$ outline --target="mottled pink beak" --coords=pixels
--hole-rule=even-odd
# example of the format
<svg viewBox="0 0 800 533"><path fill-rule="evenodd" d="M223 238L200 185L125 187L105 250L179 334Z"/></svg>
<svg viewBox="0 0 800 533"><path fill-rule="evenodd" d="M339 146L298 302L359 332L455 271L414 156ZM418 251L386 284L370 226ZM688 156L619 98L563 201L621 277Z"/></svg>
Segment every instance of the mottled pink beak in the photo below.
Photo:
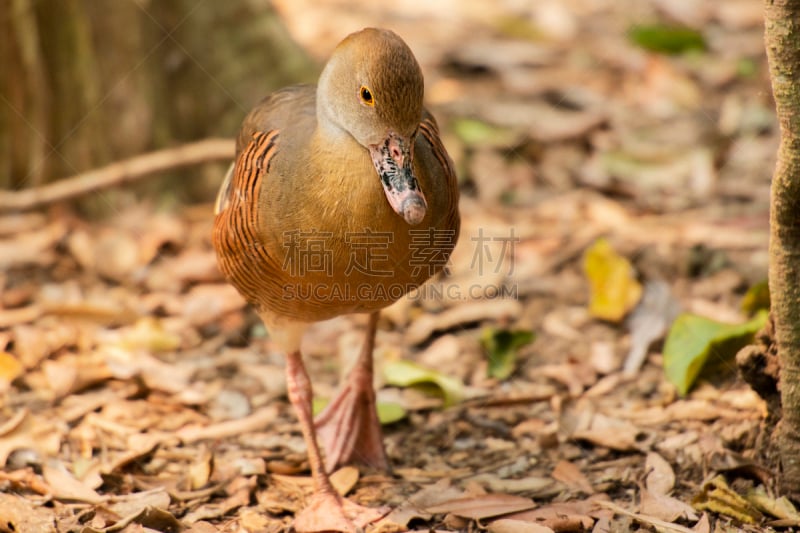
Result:
<svg viewBox="0 0 800 533"><path fill-rule="evenodd" d="M418 225L425 216L427 209L427 203L412 169L411 141L391 132L381 144L371 145L369 149L373 163L380 178L388 201L393 210L404 218L409 225Z"/></svg>

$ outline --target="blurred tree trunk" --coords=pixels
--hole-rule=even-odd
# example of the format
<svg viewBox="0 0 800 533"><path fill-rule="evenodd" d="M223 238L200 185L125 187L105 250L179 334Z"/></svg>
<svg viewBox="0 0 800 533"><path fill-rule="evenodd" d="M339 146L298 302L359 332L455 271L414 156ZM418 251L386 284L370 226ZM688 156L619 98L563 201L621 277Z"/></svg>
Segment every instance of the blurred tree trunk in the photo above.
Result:
<svg viewBox="0 0 800 533"><path fill-rule="evenodd" d="M268 0L230 0L223 2L199 2L195 0L139 0L120 2L101 0L4 0L0 15L0 187L8 189L33 186L145 151L208 136L233 136L246 111L270 90L286 84L311 80L317 68L288 35Z"/></svg>
<svg viewBox="0 0 800 533"><path fill-rule="evenodd" d="M780 370L781 419L774 435L782 472L781 487L796 498L800 493L800 0L765 0L765 41L773 90L781 132L781 139L771 191L769 284Z"/></svg>

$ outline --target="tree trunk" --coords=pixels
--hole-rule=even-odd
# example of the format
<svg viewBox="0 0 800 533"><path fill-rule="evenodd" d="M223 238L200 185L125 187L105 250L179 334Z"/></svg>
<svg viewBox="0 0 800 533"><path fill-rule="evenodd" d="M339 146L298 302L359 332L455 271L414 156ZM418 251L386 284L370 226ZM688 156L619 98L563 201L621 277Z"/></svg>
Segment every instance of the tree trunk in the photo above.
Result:
<svg viewBox="0 0 800 533"><path fill-rule="evenodd" d="M317 68L291 39L268 0L234 0L207 2L192 0L109 2L105 0L5 0L0 14L0 188L15 189L37 185L153 149L210 136L233 136L247 110L267 93L279 86L312 79Z"/></svg>
<svg viewBox="0 0 800 533"><path fill-rule="evenodd" d="M781 133L781 140L771 189L769 282L776 340L780 362L781 419L774 434L782 469L781 489L797 498L800 493L800 0L765 0L765 41L772 84Z"/></svg>

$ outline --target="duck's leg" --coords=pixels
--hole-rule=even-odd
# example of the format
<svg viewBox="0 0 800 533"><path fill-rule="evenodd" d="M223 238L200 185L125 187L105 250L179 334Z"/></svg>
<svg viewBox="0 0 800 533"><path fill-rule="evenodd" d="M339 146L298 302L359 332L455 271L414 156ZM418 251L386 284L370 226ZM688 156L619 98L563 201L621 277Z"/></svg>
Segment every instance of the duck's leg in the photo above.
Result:
<svg viewBox="0 0 800 533"><path fill-rule="evenodd" d="M308 451L308 456L314 484L314 492L307 506L295 517L294 528L299 532L332 531L358 531L370 523L379 519L385 514L385 510L363 507L343 498L335 491L325 470L316 438L312 415L312 387L299 350L288 353L286 369L288 396L297 414Z"/></svg>
<svg viewBox="0 0 800 533"><path fill-rule="evenodd" d="M383 443L381 428L377 415L373 385L373 352L379 312L373 312L370 316L363 348L354 367L337 395L317 418L315 424L326 453L325 465L328 472L332 471L339 465L357 463L384 470L388 469L388 462Z"/></svg>

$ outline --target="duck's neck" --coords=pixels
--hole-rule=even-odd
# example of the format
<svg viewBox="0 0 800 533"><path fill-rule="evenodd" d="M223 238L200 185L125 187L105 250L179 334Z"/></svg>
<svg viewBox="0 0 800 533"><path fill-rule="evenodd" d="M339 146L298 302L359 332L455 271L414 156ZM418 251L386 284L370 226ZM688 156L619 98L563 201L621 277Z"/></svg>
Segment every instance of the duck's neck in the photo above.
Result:
<svg viewBox="0 0 800 533"><path fill-rule="evenodd" d="M384 196L379 177L375 169L368 151L348 133L335 127L317 126L310 143L309 161L314 176L313 187L309 187L308 194L313 195L315 200L308 205L325 206L313 214L314 219L327 229L333 228L342 233L363 231L367 228L376 231L394 230L397 223L403 220L392 212Z"/></svg>
<svg viewBox="0 0 800 533"><path fill-rule="evenodd" d="M310 156L320 174L332 178L336 181L350 177L357 179L358 172L363 168L372 169L371 162L367 150L357 142L352 135L324 114L325 112L318 106L318 117L317 124L310 143Z"/></svg>

